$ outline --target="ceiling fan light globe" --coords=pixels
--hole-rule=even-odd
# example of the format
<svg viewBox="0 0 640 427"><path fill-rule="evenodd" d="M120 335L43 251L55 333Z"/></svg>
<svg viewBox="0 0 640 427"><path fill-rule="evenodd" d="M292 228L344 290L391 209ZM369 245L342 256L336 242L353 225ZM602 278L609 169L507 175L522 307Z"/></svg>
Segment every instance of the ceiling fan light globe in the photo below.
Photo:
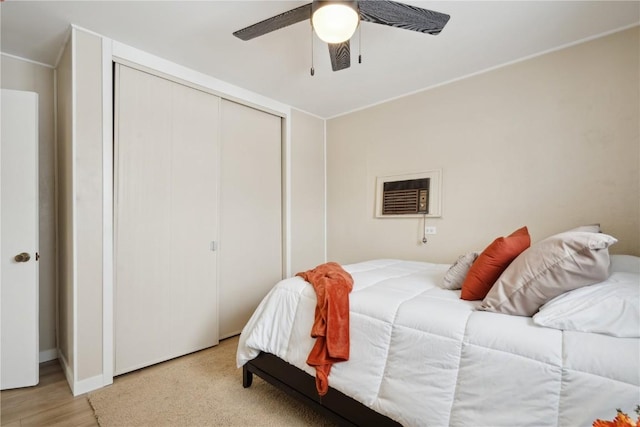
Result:
<svg viewBox="0 0 640 427"><path fill-rule="evenodd" d="M312 18L313 28L320 39L328 43L341 43L350 39L357 28L359 21L359 16L356 10L350 6L342 4L329 4L321 7L314 11Z"/></svg>

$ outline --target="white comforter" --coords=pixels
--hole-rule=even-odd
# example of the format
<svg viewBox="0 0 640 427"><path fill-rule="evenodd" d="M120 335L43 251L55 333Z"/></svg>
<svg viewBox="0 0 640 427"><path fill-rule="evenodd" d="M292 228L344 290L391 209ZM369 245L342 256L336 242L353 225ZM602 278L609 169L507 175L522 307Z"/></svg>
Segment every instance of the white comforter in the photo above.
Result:
<svg viewBox="0 0 640 427"><path fill-rule="evenodd" d="M329 378L330 386L406 426L590 426L596 418L613 419L619 407L631 415L640 398L640 341L635 338L617 338L605 335L564 331L537 326L530 318L475 311L479 303L459 300L459 291L443 290L439 285L449 265L391 260L378 260L343 266L354 278L354 288L350 296L350 326L351 354L349 362L334 364ZM309 335L313 319L316 300L314 289L300 278L295 277L279 282L262 302L242 332L237 353L237 363L240 367L263 351L271 353L315 376L315 371L304 363L314 341Z"/></svg>

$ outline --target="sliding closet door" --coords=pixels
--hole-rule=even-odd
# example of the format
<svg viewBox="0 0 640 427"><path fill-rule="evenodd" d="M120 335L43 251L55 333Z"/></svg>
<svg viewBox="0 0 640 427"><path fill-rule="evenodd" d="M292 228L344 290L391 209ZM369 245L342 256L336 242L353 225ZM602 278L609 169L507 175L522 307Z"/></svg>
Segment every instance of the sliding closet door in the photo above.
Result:
<svg viewBox="0 0 640 427"><path fill-rule="evenodd" d="M115 373L120 374L217 344L218 340L217 288L217 256L210 243L217 240L219 121L220 99L215 96L119 64L116 71L115 118L115 292L114 305Z"/></svg>
<svg viewBox="0 0 640 427"><path fill-rule="evenodd" d="M219 257L220 267L220 336L225 337L239 333L263 297L282 277L282 196L281 167L282 149L281 118L270 114L226 100L221 101L221 215L220 226L221 240Z"/></svg>

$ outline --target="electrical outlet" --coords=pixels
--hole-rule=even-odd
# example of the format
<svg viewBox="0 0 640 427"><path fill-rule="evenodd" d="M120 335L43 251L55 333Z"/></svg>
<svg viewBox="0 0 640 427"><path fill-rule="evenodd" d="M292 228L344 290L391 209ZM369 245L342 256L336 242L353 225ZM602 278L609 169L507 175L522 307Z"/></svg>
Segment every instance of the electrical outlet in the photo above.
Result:
<svg viewBox="0 0 640 427"><path fill-rule="evenodd" d="M437 230L435 226L429 226L425 227L425 234L432 235L433 235L437 234Z"/></svg>

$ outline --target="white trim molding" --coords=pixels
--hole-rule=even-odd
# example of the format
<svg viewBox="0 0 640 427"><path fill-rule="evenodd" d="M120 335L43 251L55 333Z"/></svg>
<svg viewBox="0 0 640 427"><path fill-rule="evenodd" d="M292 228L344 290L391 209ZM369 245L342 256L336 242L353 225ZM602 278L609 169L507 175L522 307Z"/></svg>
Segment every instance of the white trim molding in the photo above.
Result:
<svg viewBox="0 0 640 427"><path fill-rule="evenodd" d="M42 350L39 353L39 363L42 363L58 359L58 351L56 348L52 348L54 349Z"/></svg>
<svg viewBox="0 0 640 427"><path fill-rule="evenodd" d="M291 277L292 273L291 258L292 249L291 238L291 216L292 208L291 193L292 185L291 181L292 171L292 167L291 114L284 121L284 130L282 138L282 146L284 151L283 156L283 164L281 165L284 179L283 198L283 239L284 274L285 278Z"/></svg>
<svg viewBox="0 0 640 427"><path fill-rule="evenodd" d="M58 351L58 358L72 393L75 397L74 388L75 384L73 371L71 369L62 351Z"/></svg>
<svg viewBox="0 0 640 427"><path fill-rule="evenodd" d="M10 58L26 62L40 66L51 69L55 69L52 65L36 61L26 58L4 52L0 52L0 55Z"/></svg>
<svg viewBox="0 0 640 427"><path fill-rule="evenodd" d="M74 397L83 394L102 388L105 384L103 384L103 375L98 375L93 377L77 381L73 390L72 391Z"/></svg>
<svg viewBox="0 0 640 427"><path fill-rule="evenodd" d="M102 38L102 139L103 151L102 156L103 180L103 261L102 265L103 279L103 329L102 333L103 339L103 359L102 385L108 385L113 383L114 362L114 344L113 340L114 332L113 322L114 276L114 254L113 203L113 75L112 44L110 39Z"/></svg>
<svg viewBox="0 0 640 427"><path fill-rule="evenodd" d="M77 225L77 167L76 163L77 149L77 80L76 76L77 62L77 55L76 51L77 43L76 31L72 27L71 36L71 90L72 94L71 99L71 160L70 164L71 170L71 197L72 201L71 214L72 222L71 226L72 230L71 244L72 250L72 321L73 327L72 334L72 366L65 365L67 369L70 369L71 379L70 385L73 393L75 393L78 372L77 371L78 363L77 359L78 349L78 289L77 282L78 278Z"/></svg>
<svg viewBox="0 0 640 427"><path fill-rule="evenodd" d="M223 98L283 117L290 116L291 107L287 105L259 94L223 81L156 56L119 42L112 41L113 61L144 70L151 70L153 73L190 86L204 89Z"/></svg>

